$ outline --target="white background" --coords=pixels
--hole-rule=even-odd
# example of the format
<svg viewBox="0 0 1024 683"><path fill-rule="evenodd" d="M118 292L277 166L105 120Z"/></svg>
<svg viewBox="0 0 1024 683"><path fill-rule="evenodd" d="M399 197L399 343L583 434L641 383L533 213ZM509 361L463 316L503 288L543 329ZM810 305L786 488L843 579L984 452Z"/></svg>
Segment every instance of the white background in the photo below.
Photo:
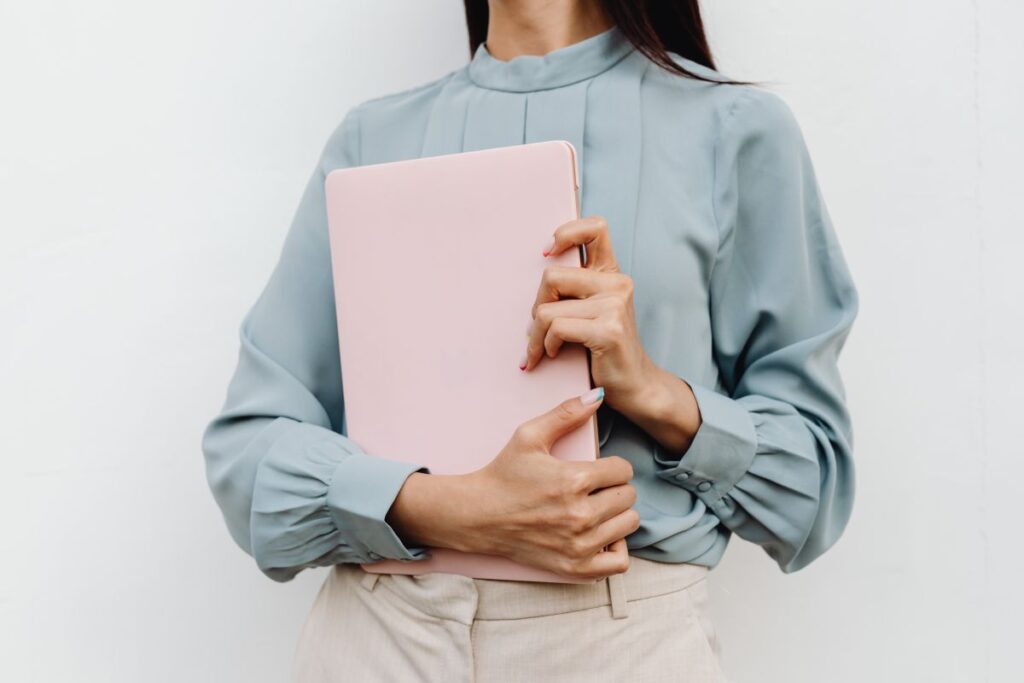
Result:
<svg viewBox="0 0 1024 683"><path fill-rule="evenodd" d="M306 179L329 132L352 104L439 77L468 59L461 2L445 1L0 0L0 458L0 679L7 681L283 681L299 627L327 570L308 571L289 584L274 584L231 542L204 478L199 434L220 406L237 353L237 326L269 275ZM720 65L732 77L770 81L798 114L861 295L862 311L842 360L855 420L858 497L849 531L835 548L802 572L784 576L762 552L736 538L711 579L727 668L736 682L1010 681L1017 671L1022 600L1020 399L1024 224L1018 213L1024 155L1021 28L1024 6L1014 0L706 1L706 19Z"/></svg>

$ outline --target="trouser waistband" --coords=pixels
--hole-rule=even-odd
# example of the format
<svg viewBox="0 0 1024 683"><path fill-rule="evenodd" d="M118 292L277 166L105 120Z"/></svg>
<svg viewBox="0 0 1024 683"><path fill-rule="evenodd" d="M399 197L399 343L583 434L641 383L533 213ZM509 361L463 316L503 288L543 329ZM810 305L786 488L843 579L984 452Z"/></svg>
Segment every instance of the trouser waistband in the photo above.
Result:
<svg viewBox="0 0 1024 683"><path fill-rule="evenodd" d="M613 618L628 617L628 602L670 593L687 588L705 578L709 571L708 567L689 563L663 563L632 556L629 569L625 573L613 575L595 583L579 584L475 579L456 574L430 574L426 582L431 584L443 594L448 592L445 588L459 593L470 591L476 594L475 619L482 620L516 619L552 615L610 605ZM366 572L356 565L338 565L362 573L362 585L372 591L380 576L391 576ZM407 577L398 576L399 590L410 590L416 582ZM443 588L438 583L452 584Z"/></svg>
<svg viewBox="0 0 1024 683"><path fill-rule="evenodd" d="M653 597L683 589L706 577L709 570L704 566L687 563L662 563L634 556L630 558L630 566L626 573L613 575L592 584L567 584L474 579L478 590L477 619L511 619L555 614L611 605L614 616L626 616L626 602Z"/></svg>

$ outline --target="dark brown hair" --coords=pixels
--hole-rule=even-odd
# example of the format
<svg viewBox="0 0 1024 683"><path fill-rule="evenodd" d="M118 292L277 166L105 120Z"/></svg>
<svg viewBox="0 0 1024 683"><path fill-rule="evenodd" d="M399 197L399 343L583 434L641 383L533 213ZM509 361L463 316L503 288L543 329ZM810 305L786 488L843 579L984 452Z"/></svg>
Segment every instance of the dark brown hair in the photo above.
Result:
<svg viewBox="0 0 1024 683"><path fill-rule="evenodd" d="M661 67L677 75L715 83L752 84L744 81L735 81L723 78L708 78L692 72L672 59L671 52L711 69L715 69L714 61L706 38L698 0L598 0L605 12L638 50ZM464 0L471 57L486 39L489 17L488 0Z"/></svg>

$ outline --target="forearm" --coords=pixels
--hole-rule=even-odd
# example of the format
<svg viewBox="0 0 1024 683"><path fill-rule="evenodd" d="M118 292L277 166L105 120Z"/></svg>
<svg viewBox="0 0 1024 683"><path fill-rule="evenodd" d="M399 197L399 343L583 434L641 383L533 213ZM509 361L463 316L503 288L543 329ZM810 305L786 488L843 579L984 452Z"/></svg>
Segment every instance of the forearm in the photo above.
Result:
<svg viewBox="0 0 1024 683"><path fill-rule="evenodd" d="M474 487L473 475L445 475L416 472L408 476L385 519L408 544L454 549L464 552L485 552L484 540L475 532L472 522L476 514L476 506L472 502Z"/></svg>
<svg viewBox="0 0 1024 683"><path fill-rule="evenodd" d="M667 452L684 453L689 447L701 424L701 416L694 393L685 381L652 363L635 390L621 400L614 408L646 432L663 446Z"/></svg>

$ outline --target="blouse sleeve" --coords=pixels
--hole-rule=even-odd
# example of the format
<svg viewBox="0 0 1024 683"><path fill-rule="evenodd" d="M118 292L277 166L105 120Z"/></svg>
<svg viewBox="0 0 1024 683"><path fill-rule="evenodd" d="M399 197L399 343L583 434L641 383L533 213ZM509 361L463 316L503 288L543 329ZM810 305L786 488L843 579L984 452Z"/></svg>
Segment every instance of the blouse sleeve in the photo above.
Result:
<svg viewBox="0 0 1024 683"><path fill-rule="evenodd" d="M751 88L742 94L723 118L716 153L714 206L719 227L719 247L709 286L713 354L720 373L718 387L690 382L703 422L686 452L675 456L657 451L658 476L692 492L736 535L760 545L785 573L801 569L835 544L850 517L854 494L851 423L836 362L858 309L858 298L817 182L802 133L788 105L775 94Z"/></svg>
<svg viewBox="0 0 1024 683"><path fill-rule="evenodd" d="M207 426L201 438L208 482L235 542L254 558L259 569L276 581L289 581L304 568L348 562L370 562L381 559L414 560L430 556L428 548L406 545L384 518L408 475L416 471L431 473L427 466L376 457L365 452L344 434L344 407L324 194L326 171L356 163L358 133L354 109L330 138L304 192L275 267L260 296L241 322L239 357L222 410Z"/></svg>

